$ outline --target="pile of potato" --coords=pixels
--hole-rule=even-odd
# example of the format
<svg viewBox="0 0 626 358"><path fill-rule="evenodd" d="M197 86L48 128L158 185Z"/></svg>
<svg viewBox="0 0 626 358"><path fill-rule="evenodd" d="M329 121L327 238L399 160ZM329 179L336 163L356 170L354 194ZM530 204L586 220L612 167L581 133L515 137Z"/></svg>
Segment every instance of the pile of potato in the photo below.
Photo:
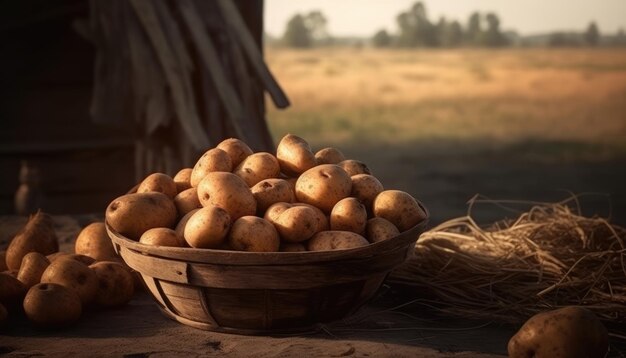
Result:
<svg viewBox="0 0 626 358"><path fill-rule="evenodd" d="M133 240L152 245L260 252L292 251L320 251L355 248L392 238L420 223L427 216L415 199L406 192L395 190L384 190L383 186L364 163L346 158L337 148L325 148L313 154L307 141L289 133L280 141L275 155L265 152L254 153L243 141L232 138L225 140L202 155L193 168L182 169L173 178L161 173L151 174L139 184L136 191L112 200L106 211L106 221L117 232Z"/></svg>
<svg viewBox="0 0 626 358"><path fill-rule="evenodd" d="M53 228L52 220L49 215L39 212L30 218L26 225L12 240L6 251L0 252L0 312L0 323L5 321L9 315L19 315L22 310L30 321L39 326L63 326L77 321L85 309L119 306L129 301L133 296L135 285L135 279L129 268L124 265L116 254L102 222L90 224L81 231L76 241L74 254L58 252L58 241Z"/></svg>

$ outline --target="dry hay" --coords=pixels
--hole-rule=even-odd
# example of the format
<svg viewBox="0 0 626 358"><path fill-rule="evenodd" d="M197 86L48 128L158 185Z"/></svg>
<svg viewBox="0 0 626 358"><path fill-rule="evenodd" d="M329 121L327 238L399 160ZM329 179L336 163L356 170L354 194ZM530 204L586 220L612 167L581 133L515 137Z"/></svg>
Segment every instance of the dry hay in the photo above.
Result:
<svg viewBox="0 0 626 358"><path fill-rule="evenodd" d="M612 225L605 219L597 217L584 217L576 207L577 198L573 197L561 203L535 205L516 220L499 222L487 228L480 227L471 216L471 204L468 216L452 219L424 233L416 244L414 257L391 274L389 282L414 287L420 294L420 301L434 307L442 313L456 316L514 323L522 322L538 312L570 305L579 305L591 309L603 322L620 323L626 322L626 276L625 253L626 229Z"/></svg>

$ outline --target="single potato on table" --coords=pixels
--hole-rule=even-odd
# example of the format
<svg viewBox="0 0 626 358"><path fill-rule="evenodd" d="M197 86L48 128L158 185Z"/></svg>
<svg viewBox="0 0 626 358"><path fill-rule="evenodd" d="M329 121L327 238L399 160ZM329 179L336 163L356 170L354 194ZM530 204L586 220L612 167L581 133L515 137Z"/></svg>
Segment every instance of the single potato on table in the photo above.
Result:
<svg viewBox="0 0 626 358"><path fill-rule="evenodd" d="M24 311L29 320L40 326L51 327L65 326L75 322L80 318L82 311L82 303L78 294L73 290L58 284L50 283L41 283L32 287L27 293L23 303Z"/></svg>
<svg viewBox="0 0 626 358"><path fill-rule="evenodd" d="M109 260L117 257L115 250L106 230L105 226L103 222L94 222L82 229L77 238L75 244L75 253L88 256L98 261Z"/></svg>

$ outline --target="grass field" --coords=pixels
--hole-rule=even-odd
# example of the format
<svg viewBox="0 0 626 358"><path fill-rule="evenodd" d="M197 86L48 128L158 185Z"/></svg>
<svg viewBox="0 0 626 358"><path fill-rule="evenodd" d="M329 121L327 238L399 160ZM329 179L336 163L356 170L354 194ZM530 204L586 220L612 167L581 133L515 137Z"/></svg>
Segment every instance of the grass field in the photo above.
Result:
<svg viewBox="0 0 626 358"><path fill-rule="evenodd" d="M507 199L553 200L564 196L562 189L578 192L594 191L609 194L613 205L612 215L620 222L626 221L626 168L626 49L581 49L427 50L319 49L307 51L268 48L265 53L268 64L292 101L292 107L281 112L269 105L268 118L275 139L288 132L303 136L316 148L328 145L338 146L352 156L367 162L386 185L404 189L426 201L437 220L464 213L466 200L476 193ZM603 197L589 206L594 212L600 212L608 200Z"/></svg>

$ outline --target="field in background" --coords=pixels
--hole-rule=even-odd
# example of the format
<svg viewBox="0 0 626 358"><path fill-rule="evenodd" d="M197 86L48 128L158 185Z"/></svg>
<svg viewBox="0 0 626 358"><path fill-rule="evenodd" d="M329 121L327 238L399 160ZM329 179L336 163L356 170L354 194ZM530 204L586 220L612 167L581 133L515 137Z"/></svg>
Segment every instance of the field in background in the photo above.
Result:
<svg viewBox="0 0 626 358"><path fill-rule="evenodd" d="M534 200L556 200L565 196L564 189L576 192L599 192L611 195L612 209L605 196L593 196L585 207L604 215L611 213L620 222L626 222L626 163L626 50L584 49L426 50L320 49L304 51L268 48L265 56L269 66L291 99L293 107L280 112L269 106L268 116L271 129L276 139L289 132L303 136L316 148L328 145L337 145L351 156L367 162L388 187L398 187L422 198L432 210L436 221L465 213L465 202L476 192L498 198Z"/></svg>

